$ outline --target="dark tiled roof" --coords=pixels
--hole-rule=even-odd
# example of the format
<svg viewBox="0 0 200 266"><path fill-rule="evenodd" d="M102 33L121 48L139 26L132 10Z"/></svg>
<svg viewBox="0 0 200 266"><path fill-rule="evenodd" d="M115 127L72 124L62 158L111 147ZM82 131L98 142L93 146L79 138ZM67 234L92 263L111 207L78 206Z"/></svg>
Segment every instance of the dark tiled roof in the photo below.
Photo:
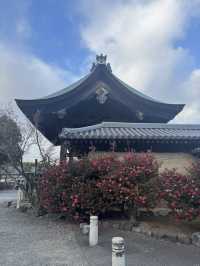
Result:
<svg viewBox="0 0 200 266"><path fill-rule="evenodd" d="M60 145L60 140L58 136L64 126L65 128L85 126L89 124L95 124L103 120L122 121L131 122L144 122L166 123L172 120L184 108L184 104L175 104L165 103L148 96L138 91L122 81L111 72L110 65L105 63L107 61L97 61L89 74L71 85L55 93L43 98L28 100L16 99L17 104L21 110L27 117L47 139L56 145ZM38 119L38 123L35 123L36 115Z"/></svg>
<svg viewBox="0 0 200 266"><path fill-rule="evenodd" d="M109 122L103 122L103 123L91 126L79 128L74 128L72 129L68 128L64 128L59 138L70 139L129 139L164 139L169 140L167 139L188 140L200 140L200 125L188 124L170 124L148 123L131 123Z"/></svg>

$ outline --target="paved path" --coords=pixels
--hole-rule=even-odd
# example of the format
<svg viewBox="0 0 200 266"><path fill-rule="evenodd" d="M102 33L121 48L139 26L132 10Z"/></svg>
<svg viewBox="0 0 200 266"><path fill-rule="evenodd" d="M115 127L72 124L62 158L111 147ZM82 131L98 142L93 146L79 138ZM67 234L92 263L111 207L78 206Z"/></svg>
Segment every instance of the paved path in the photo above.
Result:
<svg viewBox="0 0 200 266"><path fill-rule="evenodd" d="M161 241L149 238L139 234L108 230L104 229L100 234L100 239L98 247L88 248L88 237L80 234L78 228L66 222L62 221L51 220L47 218L37 218L28 214L20 213L16 209L3 207L0 203L0 266L90 266L111 266L111 240L112 236L124 236L127 244L127 266L195 266L200 265L200 249L193 246L173 243L166 241Z"/></svg>
<svg viewBox="0 0 200 266"><path fill-rule="evenodd" d="M0 190L0 203L2 203L6 201L8 202L8 201L12 200L16 200L17 190Z"/></svg>

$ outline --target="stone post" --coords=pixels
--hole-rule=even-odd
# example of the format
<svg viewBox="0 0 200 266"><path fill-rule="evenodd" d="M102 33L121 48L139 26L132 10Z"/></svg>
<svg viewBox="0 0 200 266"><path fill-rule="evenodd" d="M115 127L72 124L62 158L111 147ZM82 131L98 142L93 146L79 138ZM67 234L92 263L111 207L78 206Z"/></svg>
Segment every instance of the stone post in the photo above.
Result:
<svg viewBox="0 0 200 266"><path fill-rule="evenodd" d="M89 234L90 229L90 225L89 224L85 224L82 229L82 233L85 234Z"/></svg>
<svg viewBox="0 0 200 266"><path fill-rule="evenodd" d="M88 234L89 232L90 225L86 223L80 223L80 228L82 233L84 234Z"/></svg>
<svg viewBox="0 0 200 266"><path fill-rule="evenodd" d="M192 235L192 243L198 247L200 247L200 232L194 232Z"/></svg>
<svg viewBox="0 0 200 266"><path fill-rule="evenodd" d="M125 250L124 239L121 237L113 237L112 240L112 266L124 266L126 265L125 256Z"/></svg>
<svg viewBox="0 0 200 266"><path fill-rule="evenodd" d="M90 216L90 224L89 239L89 244L91 247L97 245L98 243L98 216Z"/></svg>
<svg viewBox="0 0 200 266"><path fill-rule="evenodd" d="M21 204L21 202L24 198L24 194L21 188L19 187L17 191L17 201L16 208L19 209Z"/></svg>

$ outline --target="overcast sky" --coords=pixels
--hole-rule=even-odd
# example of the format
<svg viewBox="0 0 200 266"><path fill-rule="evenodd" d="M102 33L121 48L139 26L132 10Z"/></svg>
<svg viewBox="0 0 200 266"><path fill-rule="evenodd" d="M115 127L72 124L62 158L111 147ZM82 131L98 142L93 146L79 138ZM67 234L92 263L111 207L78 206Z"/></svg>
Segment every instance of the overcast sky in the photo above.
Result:
<svg viewBox="0 0 200 266"><path fill-rule="evenodd" d="M200 0L79 0L73 1L59 0L0 0L0 103L12 102L14 98L22 98L27 99L40 97L59 90L87 73L96 54L101 53L107 54L114 73L137 89L159 100L171 103L186 103L186 108L171 122L200 123Z"/></svg>

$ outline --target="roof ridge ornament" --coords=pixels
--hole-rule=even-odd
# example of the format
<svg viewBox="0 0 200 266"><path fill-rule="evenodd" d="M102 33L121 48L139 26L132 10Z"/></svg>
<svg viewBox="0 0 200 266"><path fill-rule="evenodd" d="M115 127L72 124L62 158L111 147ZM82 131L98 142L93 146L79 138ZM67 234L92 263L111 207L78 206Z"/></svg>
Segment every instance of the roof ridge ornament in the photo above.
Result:
<svg viewBox="0 0 200 266"><path fill-rule="evenodd" d="M96 64L106 64L107 59L107 55L103 55L102 52L100 55L96 55Z"/></svg>
<svg viewBox="0 0 200 266"><path fill-rule="evenodd" d="M107 59L107 55L103 55L102 52L100 55L96 55L96 60L95 64L94 61L91 68L91 72L99 65L105 65L109 72L113 72L112 71L110 64L111 63L106 63Z"/></svg>

